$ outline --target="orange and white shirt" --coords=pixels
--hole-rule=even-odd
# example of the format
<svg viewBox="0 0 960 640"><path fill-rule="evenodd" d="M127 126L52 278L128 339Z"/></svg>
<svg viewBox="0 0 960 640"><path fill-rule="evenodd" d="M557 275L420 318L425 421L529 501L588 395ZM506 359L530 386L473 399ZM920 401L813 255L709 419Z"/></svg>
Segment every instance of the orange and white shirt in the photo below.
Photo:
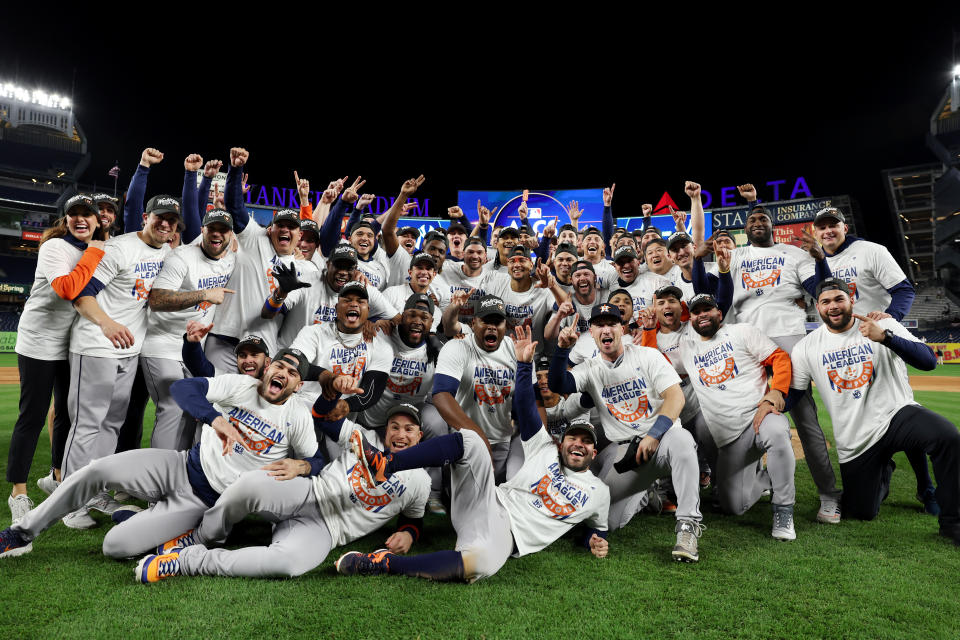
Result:
<svg viewBox="0 0 960 640"><path fill-rule="evenodd" d="M534 436L523 442L524 463L514 477L496 488L498 499L510 515L510 524L517 550L517 557L542 550L579 523L584 522L590 527L604 532L607 528L610 496L608 487L589 470L575 472L563 466L555 442L545 429L540 429Z"/></svg>
<svg viewBox="0 0 960 640"><path fill-rule="evenodd" d="M412 519L423 518L430 489L430 477L424 469L409 469L392 474L387 481L369 489L361 483L361 468L350 446L350 436L354 429L360 429L367 441L383 451L386 447L375 431L364 429L348 419L343 421L338 442L342 452L339 457L330 462L317 477L312 478L314 491L322 515L330 533L334 546L340 546L372 532L400 513Z"/></svg>
<svg viewBox="0 0 960 640"><path fill-rule="evenodd" d="M823 324L796 344L792 352L793 376L791 387L805 390L812 380L817 386L821 398L830 414L840 463L849 462L879 441L886 432L893 416L905 406L916 404L903 360L888 348L861 335L859 329L860 320L854 320L853 326L844 333L832 333ZM876 322L885 330L889 329L898 337L917 342L917 338L894 319L888 318Z"/></svg>
<svg viewBox="0 0 960 640"><path fill-rule="evenodd" d="M653 424L663 401L661 393L671 386L680 384L680 378L674 369L658 350L640 346L623 341L624 354L613 364L600 357L586 360L569 371L574 377L578 391L590 394L597 407L605 436L613 442L628 440L636 436L644 436ZM678 418L670 428L680 428L680 422Z"/></svg>

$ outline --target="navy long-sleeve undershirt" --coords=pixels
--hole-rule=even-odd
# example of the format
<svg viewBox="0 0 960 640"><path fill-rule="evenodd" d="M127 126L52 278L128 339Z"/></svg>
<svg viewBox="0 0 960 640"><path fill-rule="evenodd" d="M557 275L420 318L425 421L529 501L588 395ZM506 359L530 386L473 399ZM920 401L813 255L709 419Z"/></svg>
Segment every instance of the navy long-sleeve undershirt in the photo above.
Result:
<svg viewBox="0 0 960 640"><path fill-rule="evenodd" d="M243 167L235 167L231 165L228 170L224 192L224 205L233 218L234 232L238 234L242 232L249 223L250 215L245 206L245 200L242 187Z"/></svg>
<svg viewBox="0 0 960 640"><path fill-rule="evenodd" d="M142 230L143 220L142 216L145 208L144 202L148 176L151 168L138 164L137 168L132 176L127 190L123 214L124 233Z"/></svg>
<svg viewBox="0 0 960 640"><path fill-rule="evenodd" d="M532 362L518 362L516 376L517 384L513 404L513 409L522 440L527 441L535 435L544 427L538 411L535 399L535 390L533 384L529 381L533 380Z"/></svg>
<svg viewBox="0 0 960 640"><path fill-rule="evenodd" d="M184 181L181 196L181 216L184 226L184 230L181 237L181 243L185 245L190 243L201 233L201 221L198 215L198 193L196 187L196 172L185 170Z"/></svg>

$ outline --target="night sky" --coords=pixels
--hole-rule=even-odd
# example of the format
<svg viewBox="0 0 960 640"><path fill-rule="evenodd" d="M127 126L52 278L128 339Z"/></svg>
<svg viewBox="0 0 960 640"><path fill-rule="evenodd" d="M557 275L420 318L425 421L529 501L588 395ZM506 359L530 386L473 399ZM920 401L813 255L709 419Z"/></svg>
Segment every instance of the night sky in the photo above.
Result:
<svg viewBox="0 0 960 640"><path fill-rule="evenodd" d="M145 146L158 147L167 157L153 172L147 194L180 192L183 156L191 152L227 160L230 145L249 148L251 182L291 187L293 168L320 190L334 176L368 176L367 192L395 196L403 179L424 173L432 214L455 203L457 188L497 189L598 187L616 181L615 214L636 214L642 202L656 203L665 189L686 209L683 180L698 180L718 198L721 187L751 181L759 186L762 200L774 197L766 181L805 178L814 196L848 194L860 202L870 239L891 244L893 222L883 190L882 169L935 161L922 143L928 120L951 76L951 26L960 27L955 15L843 17L811 9L808 16L773 21L770 5L743 14L648 16L575 13L567 15L487 15L465 24L430 26L417 5L369 24L360 6L324 18L293 12L274 21L251 13L235 24L222 20L222 4L204 14L193 7L185 18L140 19L136 29L116 23L118 12L76 18L75 24L32 29L15 19L0 27L0 78L63 93L74 92L75 112L89 140L92 162L82 181L113 187L107 171L119 160L123 189Z"/></svg>

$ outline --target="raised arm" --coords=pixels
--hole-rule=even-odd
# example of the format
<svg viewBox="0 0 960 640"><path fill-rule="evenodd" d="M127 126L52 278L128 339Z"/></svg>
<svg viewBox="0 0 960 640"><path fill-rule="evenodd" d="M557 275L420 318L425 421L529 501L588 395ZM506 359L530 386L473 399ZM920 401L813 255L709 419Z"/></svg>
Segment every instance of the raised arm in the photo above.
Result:
<svg viewBox="0 0 960 640"><path fill-rule="evenodd" d="M197 190L197 212L202 225L202 220L206 213L206 207L208 202L211 185L214 177L216 177L223 165L222 161L216 159L209 160L205 163L203 171L203 176Z"/></svg>
<svg viewBox="0 0 960 640"><path fill-rule="evenodd" d="M203 158L198 154L189 154L184 161L184 177L181 198L181 215L184 225L184 229L181 240L182 244L189 244L200 234L201 226L201 219L198 210L198 192L196 182L197 172L203 167Z"/></svg>
<svg viewBox="0 0 960 640"><path fill-rule="evenodd" d="M611 254L610 243L614 229L614 217L612 211L612 203L615 187L615 182L610 187L603 190L603 202L604 206L602 220L602 226L603 242L605 250L605 255L609 258Z"/></svg>
<svg viewBox="0 0 960 640"><path fill-rule="evenodd" d="M701 188L700 184L686 180L685 185L685 191L691 201L690 213L691 217L691 236L695 247L704 241L705 227L705 216L702 204L701 192Z"/></svg>
<svg viewBox="0 0 960 640"><path fill-rule="evenodd" d="M238 234L242 232L249 223L250 217L245 205L245 200L243 192L243 173L245 165L249 158L249 154L244 148L230 148L230 166L227 174L224 197L224 205L227 211L232 215L234 223L234 232Z"/></svg>
<svg viewBox="0 0 960 640"><path fill-rule="evenodd" d="M537 341L531 341L531 329L522 325L515 328L514 344L517 358L516 385L513 405L517 423L522 440L528 440L538 433L543 427L543 423L537 410L532 360L537 346Z"/></svg>
<svg viewBox="0 0 960 640"><path fill-rule="evenodd" d="M124 207L124 233L142 230L146 187L150 168L163 160L163 153L153 148L145 148L142 153L141 158L136 170L132 176L127 191Z"/></svg>
<svg viewBox="0 0 960 640"><path fill-rule="evenodd" d="M421 186L425 179L422 173L419 177L406 180L402 185L399 194L386 214L381 231L382 232L383 244L388 257L392 257L400 247L399 241L396 234L397 228L397 223L403 210L403 206L412 195L416 193L417 189Z"/></svg>

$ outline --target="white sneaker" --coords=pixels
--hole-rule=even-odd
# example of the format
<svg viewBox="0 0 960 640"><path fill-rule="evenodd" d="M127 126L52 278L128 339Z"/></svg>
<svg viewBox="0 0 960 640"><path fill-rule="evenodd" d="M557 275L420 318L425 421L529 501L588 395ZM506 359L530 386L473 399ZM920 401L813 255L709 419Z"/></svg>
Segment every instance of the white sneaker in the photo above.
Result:
<svg viewBox="0 0 960 640"><path fill-rule="evenodd" d="M430 513L434 515L443 516L447 514L446 510L439 496L430 495L427 505Z"/></svg>
<svg viewBox="0 0 960 640"><path fill-rule="evenodd" d="M773 538L783 541L796 540L796 534L793 519L793 505L776 505L772 505L773 513L773 522L771 534Z"/></svg>
<svg viewBox="0 0 960 640"><path fill-rule="evenodd" d="M53 470L49 474L38 479L36 485L46 494L50 496L53 492L60 484L55 478Z"/></svg>
<svg viewBox="0 0 960 640"><path fill-rule="evenodd" d="M113 498L116 501L121 503L129 501L134 498L128 493L125 491L121 490L115 492Z"/></svg>
<svg viewBox="0 0 960 640"><path fill-rule="evenodd" d="M68 527L74 529L89 529L94 527L97 523L89 514L86 507L81 507L81 508L70 513L62 519L63 524Z"/></svg>
<svg viewBox="0 0 960 640"><path fill-rule="evenodd" d="M838 524L841 520L841 511L839 501L835 499L826 497L820 497L820 508L817 514L817 521L821 523Z"/></svg>
<svg viewBox="0 0 960 640"><path fill-rule="evenodd" d="M34 506L34 504L26 494L22 494L15 497L10 495L8 498L8 505L10 509L12 517L12 521L11 524L17 524Z"/></svg>
<svg viewBox="0 0 960 640"><path fill-rule="evenodd" d="M93 509L105 514L110 515L125 505L120 503L113 499L110 495L105 492L101 492L85 504L86 509Z"/></svg>
<svg viewBox="0 0 960 640"><path fill-rule="evenodd" d="M699 558L698 549L698 539L706 527L700 523L689 519L677 520L676 529L677 538L675 546L672 551L672 558L677 561L691 563L698 562Z"/></svg>

